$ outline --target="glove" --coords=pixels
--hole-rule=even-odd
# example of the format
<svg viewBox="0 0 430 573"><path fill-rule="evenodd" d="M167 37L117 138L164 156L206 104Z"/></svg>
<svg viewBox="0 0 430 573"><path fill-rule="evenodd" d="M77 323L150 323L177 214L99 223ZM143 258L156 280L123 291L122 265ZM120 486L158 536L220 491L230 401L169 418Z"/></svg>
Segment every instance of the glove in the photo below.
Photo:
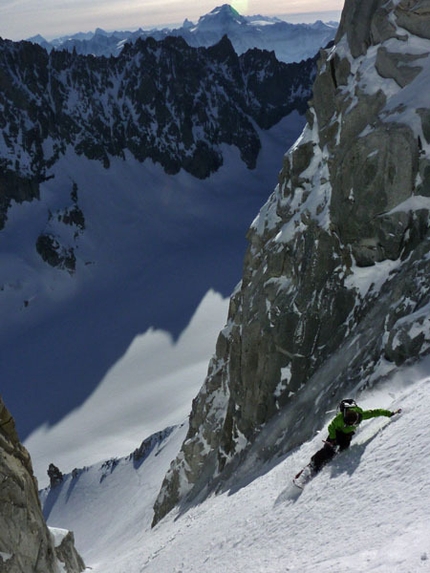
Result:
<svg viewBox="0 0 430 573"><path fill-rule="evenodd" d="M395 416L393 415L399 414L403 411L402 410L401 408L397 409L396 411L392 412L391 413L390 417Z"/></svg>
<svg viewBox="0 0 430 573"><path fill-rule="evenodd" d="M336 446L336 439L333 439L328 437L325 441L325 445L326 445L334 449Z"/></svg>

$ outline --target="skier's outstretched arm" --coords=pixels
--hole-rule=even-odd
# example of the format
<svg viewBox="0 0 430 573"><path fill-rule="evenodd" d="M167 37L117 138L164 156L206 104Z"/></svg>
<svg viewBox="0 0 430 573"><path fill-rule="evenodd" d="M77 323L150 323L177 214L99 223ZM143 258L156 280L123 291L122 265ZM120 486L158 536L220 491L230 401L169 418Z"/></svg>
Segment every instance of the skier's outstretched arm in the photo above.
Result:
<svg viewBox="0 0 430 573"><path fill-rule="evenodd" d="M372 418L382 416L391 417L397 414L400 414L402 410L400 408L395 411L392 411L384 409L378 409L364 410L362 413L362 419L366 420Z"/></svg>

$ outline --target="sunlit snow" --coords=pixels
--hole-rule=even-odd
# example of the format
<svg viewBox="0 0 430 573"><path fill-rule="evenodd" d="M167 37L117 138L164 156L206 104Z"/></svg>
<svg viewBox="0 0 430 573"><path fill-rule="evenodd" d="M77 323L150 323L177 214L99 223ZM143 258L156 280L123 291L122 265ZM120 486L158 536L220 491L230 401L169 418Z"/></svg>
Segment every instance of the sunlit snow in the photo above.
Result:
<svg viewBox="0 0 430 573"><path fill-rule="evenodd" d="M180 426L161 448L155 450L140 466L127 458L118 460L113 469L99 465L89 468L74 479L69 475L60 487L42 494L49 525L74 529L77 546L89 567L96 573L235 573L239 571L254 573L309 572L316 570L320 573L410 573L430 571L430 522L428 518L428 501L430 497L430 446L426 430L430 421L427 396L430 390L430 359L418 365L400 370L386 385L359 397L359 404L365 408L382 407L392 409L403 408L403 413L390 419L378 418L363 423L353 441L351 448L337 457L301 493L290 480L320 446L327 428L289 456L275 460L250 482L239 483L235 489L211 498L180 515L176 510L151 530L152 507L162 477L184 436L185 428Z"/></svg>

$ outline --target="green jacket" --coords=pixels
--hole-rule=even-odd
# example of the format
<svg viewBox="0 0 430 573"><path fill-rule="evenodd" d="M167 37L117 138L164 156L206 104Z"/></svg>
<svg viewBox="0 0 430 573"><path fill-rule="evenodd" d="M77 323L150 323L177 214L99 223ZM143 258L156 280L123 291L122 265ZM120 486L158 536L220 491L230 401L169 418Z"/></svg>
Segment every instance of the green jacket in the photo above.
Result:
<svg viewBox="0 0 430 573"><path fill-rule="evenodd" d="M391 417L393 414L393 412L384 409L380 409L364 410L357 406L350 408L360 414L359 420L357 424L349 426L345 424L342 413L337 414L335 418L331 422L328 427L329 439L336 439L336 431L347 433L351 433L355 432L358 426L361 422L363 420L381 416Z"/></svg>

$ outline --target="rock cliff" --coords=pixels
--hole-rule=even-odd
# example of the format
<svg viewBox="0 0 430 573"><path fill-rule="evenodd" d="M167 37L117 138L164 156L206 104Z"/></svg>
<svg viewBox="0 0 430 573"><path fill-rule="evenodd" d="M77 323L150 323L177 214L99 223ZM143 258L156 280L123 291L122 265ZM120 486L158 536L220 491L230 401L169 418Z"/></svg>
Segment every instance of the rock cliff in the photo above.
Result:
<svg viewBox="0 0 430 573"><path fill-rule="evenodd" d="M180 502L184 504L242 477L248 478L266 461L296 446L295 429L301 428L301 436L310 436L325 423L325 413L340 397L381 381L397 366L428 353L430 346L428 310L430 306L429 256L430 164L430 33L430 0L346 0L334 47L321 53L307 124L301 137L285 156L277 187L250 227L242 281L232 295L227 325L219 335L216 351L202 389L194 401L186 440L167 474L155 506L154 524Z"/></svg>
<svg viewBox="0 0 430 573"><path fill-rule="evenodd" d="M85 566L74 546L72 533L65 531L60 540L56 544L57 537L47 527L43 517L35 479L29 454L19 441L12 416L0 398L0 566L1 573L57 573L61 570L70 573L79 573L84 570Z"/></svg>

